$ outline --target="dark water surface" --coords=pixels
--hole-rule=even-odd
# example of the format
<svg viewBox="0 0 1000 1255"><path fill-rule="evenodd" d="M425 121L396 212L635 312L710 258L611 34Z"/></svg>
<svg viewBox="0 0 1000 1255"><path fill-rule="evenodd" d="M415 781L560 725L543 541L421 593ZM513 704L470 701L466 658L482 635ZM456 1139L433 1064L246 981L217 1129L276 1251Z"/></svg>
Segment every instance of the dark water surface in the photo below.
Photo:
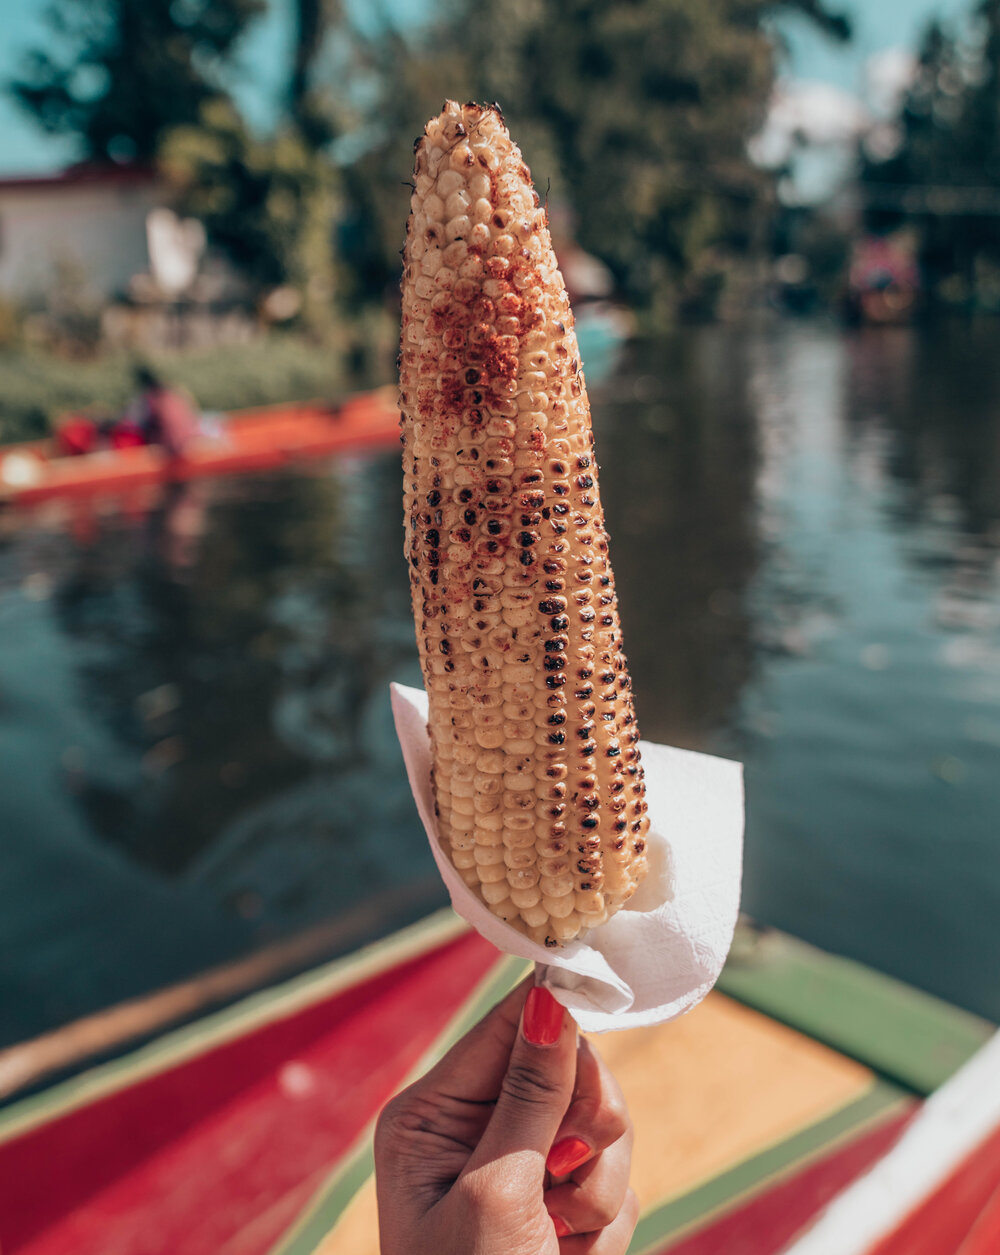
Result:
<svg viewBox="0 0 1000 1255"><path fill-rule="evenodd" d="M922 329L874 329L848 334L817 325L697 329L631 349L616 376L595 390L601 481L643 736L742 757L747 764L748 828L744 907L759 918L1000 1020L1000 324ZM196 485L145 513L0 519L0 1043L17 1040L332 918L351 920L350 937L369 936L425 912L444 899L407 791L389 714L387 682L419 680L401 549L398 458L394 452L318 466L311 473Z"/></svg>

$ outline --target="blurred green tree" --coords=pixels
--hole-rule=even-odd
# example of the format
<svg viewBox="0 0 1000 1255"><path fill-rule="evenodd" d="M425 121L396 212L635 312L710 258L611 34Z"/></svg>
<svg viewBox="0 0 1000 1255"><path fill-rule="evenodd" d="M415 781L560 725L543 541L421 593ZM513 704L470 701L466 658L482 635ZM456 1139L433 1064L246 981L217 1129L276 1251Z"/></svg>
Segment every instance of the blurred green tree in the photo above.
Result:
<svg viewBox="0 0 1000 1255"><path fill-rule="evenodd" d="M993 300L1000 304L1000 0L981 0L974 6L974 36L971 42L957 38L935 21L925 31L914 78L903 97L895 127L895 147L887 158L883 152L863 152L860 178L868 226L875 231L889 230L908 222L916 224L920 232L922 261L932 294L947 294L953 299L975 299L976 290L985 283L995 289Z"/></svg>
<svg viewBox="0 0 1000 1255"><path fill-rule="evenodd" d="M225 69L242 33L266 7L266 0L103 0L84 6L73 0L56 0L48 16L55 48L30 52L22 76L10 86L15 96L50 131L76 135L86 159L159 163L178 189L178 208L204 221L211 242L230 258L267 314L284 321L293 316L314 332L326 331L331 321L334 274L332 226L335 178L332 163L318 150L332 135L310 85L310 73L327 25L340 16L337 0L299 0L285 115L269 137L254 136L225 89Z"/></svg>
<svg viewBox="0 0 1000 1255"><path fill-rule="evenodd" d="M197 123L203 104L223 94L218 71L253 18L267 8L264 0L63 0L54 0L47 13L51 42L28 53L21 74L10 84L13 95L49 132L77 136L83 159L151 161L165 132L173 126Z"/></svg>
<svg viewBox="0 0 1000 1255"><path fill-rule="evenodd" d="M363 259L366 285L393 282L406 196L398 181L410 167L409 139L439 107L442 92L457 99L499 100L539 185L570 210L578 242L611 266L619 288L636 306L664 315L679 304L708 309L761 238L774 180L750 162L745 144L763 121L775 74L776 42L772 19L779 9L797 10L836 39L849 36L847 21L816 0L636 0L610 5L600 0L438 0L425 27L404 34L380 24L375 35L354 35L354 62L339 69L347 117L351 102L364 101L347 128L367 140L345 172L345 193L354 210L356 256Z"/></svg>
<svg viewBox="0 0 1000 1255"><path fill-rule="evenodd" d="M465 82L466 70L454 28L433 12L424 24L403 34L383 13L376 32L364 31L346 20L333 34L319 70L330 91L340 142L333 145L339 163L344 202L339 228L339 251L346 271L344 297L353 309L398 291L403 226L409 211L409 178L413 164L413 141L429 117L440 107L445 90L453 96L452 84Z"/></svg>
<svg viewBox="0 0 1000 1255"><path fill-rule="evenodd" d="M329 144L336 136L335 116L327 95L316 82L316 68L321 56L328 32L344 25L345 15L341 0L295 0L295 31L287 93L287 112L303 138L316 149Z"/></svg>
<svg viewBox="0 0 1000 1255"><path fill-rule="evenodd" d="M380 2L350 13L341 0L298 0L283 121L267 141L253 136L217 83L216 69L264 0L101 0L95 12L57 0L52 22L64 35L64 55L36 52L14 92L51 129L78 133L89 155L150 157L159 152L184 189L184 208L204 219L212 237L259 287L291 285L300 291L306 319L317 318L332 284L331 242L325 229L335 183L342 196L340 217L341 297L355 307L395 286L412 137L440 105L441 95L500 101L541 188L568 210L573 235L612 269L619 289L635 306L663 316L680 306L709 313L738 283L765 234L774 178L750 163L745 144L763 120L775 73L777 42L773 19L780 10L796 10L836 38L847 37L848 24L821 0L525 0L429 0L421 24L397 29Z"/></svg>
<svg viewBox="0 0 1000 1255"><path fill-rule="evenodd" d="M204 103L196 124L172 128L160 145L160 165L178 189L180 208L203 222L210 237L249 282L256 298L272 301L264 313L281 321L294 317L315 333L327 331L333 315L334 265L332 231L335 202L335 172L329 160L306 141L294 125L284 125L268 138L255 137L230 101L217 98ZM275 300L275 289L286 290Z"/></svg>
<svg viewBox="0 0 1000 1255"><path fill-rule="evenodd" d="M579 243L609 264L622 290L640 306L665 314L664 303L681 302L694 312L709 312L743 258L759 249L764 216L772 197L772 179L748 160L746 143L763 122L775 75L775 45L767 19L777 6L754 0L642 0L611 6L592 0L518 5L526 14L513 55L490 56L496 30L474 5L470 13L480 42L479 57L488 94L509 102L512 123L529 101L535 127L545 124L563 188L576 218ZM796 7L836 36L847 35L846 23L815 0L805 0Z"/></svg>

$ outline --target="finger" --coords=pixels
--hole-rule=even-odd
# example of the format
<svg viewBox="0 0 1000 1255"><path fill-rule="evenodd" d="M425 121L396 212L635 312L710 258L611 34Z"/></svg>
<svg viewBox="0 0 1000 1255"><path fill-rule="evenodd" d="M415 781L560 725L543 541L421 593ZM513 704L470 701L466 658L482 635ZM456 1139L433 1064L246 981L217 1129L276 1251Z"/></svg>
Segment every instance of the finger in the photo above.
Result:
<svg viewBox="0 0 1000 1255"><path fill-rule="evenodd" d="M540 1184L544 1173L544 1161L572 1096L576 1070L576 1028L572 1019L545 988L536 985L529 990L522 1013L520 1030L516 1037L494 1111L480 1142L468 1165L470 1172L505 1156L524 1154L536 1173Z"/></svg>
<svg viewBox="0 0 1000 1255"><path fill-rule="evenodd" d="M544 1193L545 1207L553 1218L558 1217L565 1232L582 1234L603 1228L610 1224L622 1209L628 1190L631 1162L632 1134L630 1129L613 1145L578 1169L573 1179L555 1185Z"/></svg>
<svg viewBox="0 0 1000 1255"><path fill-rule="evenodd" d="M605 1148L618 1141L630 1126L628 1112L618 1083L594 1047L582 1037L578 1049L576 1081L572 1100L558 1131L547 1161L547 1169L555 1177L566 1177Z"/></svg>
<svg viewBox="0 0 1000 1255"><path fill-rule="evenodd" d="M633 1191L629 1190L618 1214L611 1223L599 1231L586 1234L567 1236L560 1239L559 1246L560 1255L625 1255L631 1241L639 1216L638 1201Z"/></svg>

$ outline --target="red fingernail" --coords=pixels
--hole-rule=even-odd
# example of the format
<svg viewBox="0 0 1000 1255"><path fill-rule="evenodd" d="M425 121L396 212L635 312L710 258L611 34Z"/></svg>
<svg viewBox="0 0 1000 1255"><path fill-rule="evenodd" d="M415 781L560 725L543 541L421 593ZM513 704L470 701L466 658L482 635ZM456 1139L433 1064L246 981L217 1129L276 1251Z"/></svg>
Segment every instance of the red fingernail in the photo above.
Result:
<svg viewBox="0 0 1000 1255"><path fill-rule="evenodd" d="M524 1007L522 1028L525 1039L533 1045L552 1045L558 1040L562 1026L563 1008L545 988L540 986L533 986L529 991Z"/></svg>
<svg viewBox="0 0 1000 1255"><path fill-rule="evenodd" d="M547 1158L546 1167L553 1176L565 1176L569 1174L587 1160L591 1154L591 1147L583 1139L573 1136L559 1140L551 1149Z"/></svg>
<svg viewBox="0 0 1000 1255"><path fill-rule="evenodd" d="M569 1235L572 1231L569 1225L558 1216L551 1216L557 1238L560 1238Z"/></svg>

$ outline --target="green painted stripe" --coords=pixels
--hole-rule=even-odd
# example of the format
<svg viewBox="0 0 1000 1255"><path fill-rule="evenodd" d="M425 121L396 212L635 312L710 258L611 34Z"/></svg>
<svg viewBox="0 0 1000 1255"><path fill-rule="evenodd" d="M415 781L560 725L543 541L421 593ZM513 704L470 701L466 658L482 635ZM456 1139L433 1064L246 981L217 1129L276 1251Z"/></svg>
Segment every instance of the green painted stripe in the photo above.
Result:
<svg viewBox="0 0 1000 1255"><path fill-rule="evenodd" d="M725 1212L836 1148L837 1144L855 1136L887 1119L909 1100L904 1091L889 1082L877 1080L869 1091L829 1116L685 1193L663 1204L641 1217L627 1255L655 1255L667 1240L677 1240L689 1232L700 1229Z"/></svg>
<svg viewBox="0 0 1000 1255"><path fill-rule="evenodd" d="M334 1170L295 1224L271 1250L268 1255L311 1255L333 1228L351 1201L369 1178L374 1169L372 1150L373 1121L351 1158ZM422 1074L521 980L531 966L523 960L504 955L494 969L475 989L459 1011L446 1026L432 1047L411 1072L405 1084L409 1084Z"/></svg>
<svg viewBox="0 0 1000 1255"><path fill-rule="evenodd" d="M740 931L717 987L725 994L828 1045L919 1094L929 1094L953 1074L993 1034L994 1026L974 1015L848 959L830 955L777 931L758 934L745 928Z"/></svg>
<svg viewBox="0 0 1000 1255"><path fill-rule="evenodd" d="M290 1231L285 1234L268 1255L310 1255L326 1237L352 1201L374 1174L373 1138L374 1122L365 1132L349 1158L341 1163L332 1177L324 1184Z"/></svg>
<svg viewBox="0 0 1000 1255"><path fill-rule="evenodd" d="M256 992L221 1010L175 1030L122 1057L89 1070L0 1111L0 1143L10 1140L32 1128L198 1056L220 1045L322 1001L347 988L440 946L460 935L468 927L448 907L383 940L269 988Z"/></svg>

